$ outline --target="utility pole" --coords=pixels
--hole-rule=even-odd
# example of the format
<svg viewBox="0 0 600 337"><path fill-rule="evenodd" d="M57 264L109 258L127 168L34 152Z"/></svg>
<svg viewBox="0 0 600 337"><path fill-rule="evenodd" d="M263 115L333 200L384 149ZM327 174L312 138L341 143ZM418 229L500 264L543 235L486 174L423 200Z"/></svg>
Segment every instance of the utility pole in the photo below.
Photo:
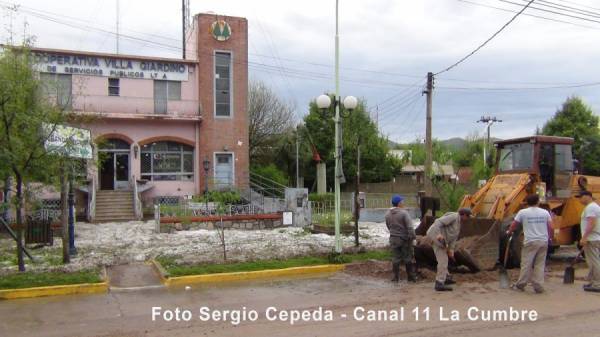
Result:
<svg viewBox="0 0 600 337"><path fill-rule="evenodd" d="M494 117L487 116L483 116L476 122L479 123L484 123L486 124L487 134L487 138L484 139L483 154L484 167L485 166L487 166L487 155L490 142L491 138L490 136L490 132L491 126L495 123L502 122L502 120L497 119L494 115Z"/></svg>
<svg viewBox="0 0 600 337"><path fill-rule="evenodd" d="M67 177L67 171L63 162L63 166L60 179L61 181L61 214L62 236L63 263L70 263L69 240L69 210L68 199L69 183Z"/></svg>
<svg viewBox="0 0 600 337"><path fill-rule="evenodd" d="M299 176L300 178L299 171L299 137L298 126L296 129L296 173L296 188L301 188L300 183Z"/></svg>
<svg viewBox="0 0 600 337"><path fill-rule="evenodd" d="M426 127L425 150L426 154L424 172L424 177L425 195L431 197L432 195L432 183L431 179L432 171L432 126L432 99L434 83L434 76L432 72L427 73L427 84L426 89L423 93L427 95Z"/></svg>
<svg viewBox="0 0 600 337"><path fill-rule="evenodd" d="M357 164L356 173L355 186L354 205L354 209L355 215L354 213L355 223L354 233L355 239L355 246L358 247L359 245L359 228L360 208L359 193L360 193L359 189L360 183L360 161L361 157L360 146L360 136L358 136L357 141Z"/></svg>
<svg viewBox="0 0 600 337"><path fill-rule="evenodd" d="M120 11L119 4L119 0L116 0L116 54L119 54L119 21Z"/></svg>
<svg viewBox="0 0 600 337"><path fill-rule="evenodd" d="M340 129L341 125L340 112L340 106L341 102L340 97L339 62L339 24L338 20L339 12L339 0L336 0L335 31L335 113L335 172L334 176L335 198L335 215L334 219L335 231L335 253L342 253L342 243L340 233L341 205L340 177L341 179L341 144Z"/></svg>
<svg viewBox="0 0 600 337"><path fill-rule="evenodd" d="M182 0L182 58L186 60L186 4L186 0Z"/></svg>

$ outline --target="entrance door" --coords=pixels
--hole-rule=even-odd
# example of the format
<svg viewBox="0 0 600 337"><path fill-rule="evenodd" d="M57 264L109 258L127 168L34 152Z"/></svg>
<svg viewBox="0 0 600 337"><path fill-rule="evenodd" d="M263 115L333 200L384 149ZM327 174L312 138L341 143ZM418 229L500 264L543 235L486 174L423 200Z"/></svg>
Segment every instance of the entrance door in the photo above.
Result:
<svg viewBox="0 0 600 337"><path fill-rule="evenodd" d="M129 189L129 153L110 152L106 152L106 159L102 161L102 165L100 171L100 188L103 190L110 190Z"/></svg>
<svg viewBox="0 0 600 337"><path fill-rule="evenodd" d="M233 155L227 153L223 154L215 154L215 184L217 189L222 189L227 188L233 185Z"/></svg>
<svg viewBox="0 0 600 337"><path fill-rule="evenodd" d="M102 162L100 170L100 189L105 190L113 190L115 186L114 185L114 157L113 153L107 153L105 158Z"/></svg>
<svg viewBox="0 0 600 337"><path fill-rule="evenodd" d="M114 185L115 189L127 189L129 186L129 153L120 153L116 152L118 153L114 153L115 171L114 177L115 181Z"/></svg>

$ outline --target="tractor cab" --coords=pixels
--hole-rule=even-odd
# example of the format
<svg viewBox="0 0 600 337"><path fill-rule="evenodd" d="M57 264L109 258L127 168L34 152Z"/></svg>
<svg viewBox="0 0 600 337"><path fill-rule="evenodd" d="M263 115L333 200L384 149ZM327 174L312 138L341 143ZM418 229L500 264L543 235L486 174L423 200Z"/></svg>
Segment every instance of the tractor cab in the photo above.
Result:
<svg viewBox="0 0 600 337"><path fill-rule="evenodd" d="M572 149L573 139L565 137L545 136L532 136L528 137L499 141L495 143L497 149L496 168L496 174L527 173L537 176L538 181L544 182L546 186L546 196L563 198L571 196L570 184L574 169L572 153Z"/></svg>

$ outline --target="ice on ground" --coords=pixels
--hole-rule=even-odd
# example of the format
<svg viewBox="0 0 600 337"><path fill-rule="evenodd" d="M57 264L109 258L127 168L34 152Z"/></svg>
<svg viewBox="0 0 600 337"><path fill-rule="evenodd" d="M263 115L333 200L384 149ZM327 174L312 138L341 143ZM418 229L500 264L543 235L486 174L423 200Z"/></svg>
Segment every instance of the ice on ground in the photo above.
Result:
<svg viewBox="0 0 600 337"><path fill-rule="evenodd" d="M77 223L75 228L78 253L67 266L61 265L61 239L56 237L54 246L31 250L40 262L33 264L27 259L27 270L43 271L56 270L72 271L93 268L101 266L122 264L143 261L160 256L169 256L182 263L223 263L223 245L218 231L202 229L169 233L154 233L155 221L131 221L129 222L114 222L98 224ZM324 254L331 252L334 246L334 237L324 234L312 234L298 227L285 227L268 230L246 230L228 229L224 231L226 252L228 261L239 261L282 258L305 255ZM360 232L360 243L368 249L387 247L389 233L384 223L361 222L359 226ZM0 242L0 258L11 253L14 257L14 240L3 238ZM0 274L15 272L17 267L6 258L0 262ZM343 247L352 247L354 243L354 236L343 236Z"/></svg>

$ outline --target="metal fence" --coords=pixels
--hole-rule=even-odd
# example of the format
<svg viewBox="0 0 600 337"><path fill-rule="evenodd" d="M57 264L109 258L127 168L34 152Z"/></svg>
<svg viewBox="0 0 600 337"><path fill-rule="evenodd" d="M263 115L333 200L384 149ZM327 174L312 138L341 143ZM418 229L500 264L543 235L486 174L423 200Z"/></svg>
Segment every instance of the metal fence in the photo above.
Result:
<svg viewBox="0 0 600 337"><path fill-rule="evenodd" d="M201 203L199 202L188 202L175 205L161 204L157 205L160 217L186 217L203 216L226 215L231 215L264 214L265 212L263 209L256 205L248 204L226 205L222 205L212 202Z"/></svg>
<svg viewBox="0 0 600 337"><path fill-rule="evenodd" d="M392 193L366 193L365 196L364 208L369 209L387 208L391 207L391 199L394 194ZM311 207L313 214L324 214L334 212L335 205L333 200L327 200L323 201L311 201ZM341 193L340 207L342 212L352 212L354 208L353 203L354 193ZM404 196L404 203L405 207L417 207L417 203L416 196Z"/></svg>

